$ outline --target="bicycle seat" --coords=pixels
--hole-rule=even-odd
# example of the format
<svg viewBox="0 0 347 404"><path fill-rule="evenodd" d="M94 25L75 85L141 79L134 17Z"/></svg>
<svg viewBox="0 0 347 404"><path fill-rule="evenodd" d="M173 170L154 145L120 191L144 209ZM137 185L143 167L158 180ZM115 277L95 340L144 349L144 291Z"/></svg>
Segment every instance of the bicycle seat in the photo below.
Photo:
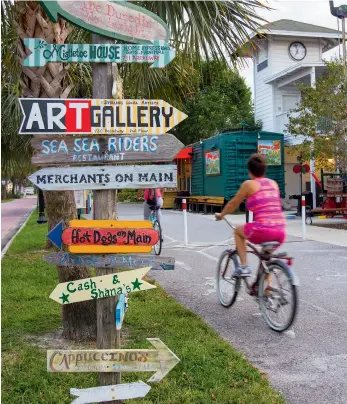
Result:
<svg viewBox="0 0 347 404"><path fill-rule="evenodd" d="M276 248L281 244L278 242L273 241L275 242L269 242L261 243L260 245L265 248L269 247L272 248Z"/></svg>
<svg viewBox="0 0 347 404"><path fill-rule="evenodd" d="M151 206L148 208L152 211L157 211L161 208L158 206Z"/></svg>

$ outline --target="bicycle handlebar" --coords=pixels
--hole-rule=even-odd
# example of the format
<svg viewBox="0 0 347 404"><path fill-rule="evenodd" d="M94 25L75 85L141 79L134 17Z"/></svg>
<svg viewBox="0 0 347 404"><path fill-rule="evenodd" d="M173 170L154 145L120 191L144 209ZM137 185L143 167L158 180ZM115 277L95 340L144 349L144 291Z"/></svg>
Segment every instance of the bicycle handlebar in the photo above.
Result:
<svg viewBox="0 0 347 404"><path fill-rule="evenodd" d="M223 220L233 229L237 228L225 218L225 217L224 215Z"/></svg>

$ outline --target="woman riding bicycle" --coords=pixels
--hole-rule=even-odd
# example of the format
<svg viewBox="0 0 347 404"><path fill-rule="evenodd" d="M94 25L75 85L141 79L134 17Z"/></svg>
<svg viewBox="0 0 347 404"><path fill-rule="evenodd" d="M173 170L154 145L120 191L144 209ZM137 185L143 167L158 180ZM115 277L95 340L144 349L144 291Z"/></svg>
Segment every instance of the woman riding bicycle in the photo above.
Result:
<svg viewBox="0 0 347 404"><path fill-rule="evenodd" d="M143 209L144 220L149 220L149 218L151 214L151 206L156 206L157 210L157 219L160 224L161 220L161 208L163 205L164 189L145 189L144 192L143 196L144 202ZM143 190L139 189L137 193L137 200L140 200L142 197Z"/></svg>
<svg viewBox="0 0 347 404"><path fill-rule="evenodd" d="M260 244L272 241L276 241L282 244L286 236L286 220L282 208L279 188L276 182L270 179L264 177L267 167L265 157L259 154L253 154L248 161L248 169L250 180L244 182L236 195L225 207L222 212L216 214L216 220L222 220L224 216L233 212L237 209L243 200L247 197L246 208L254 213L254 222L237 226L235 230L235 241L241 264L235 271L234 276L250 276L251 270L248 265L246 251L247 250L246 241L247 240L254 244Z"/></svg>

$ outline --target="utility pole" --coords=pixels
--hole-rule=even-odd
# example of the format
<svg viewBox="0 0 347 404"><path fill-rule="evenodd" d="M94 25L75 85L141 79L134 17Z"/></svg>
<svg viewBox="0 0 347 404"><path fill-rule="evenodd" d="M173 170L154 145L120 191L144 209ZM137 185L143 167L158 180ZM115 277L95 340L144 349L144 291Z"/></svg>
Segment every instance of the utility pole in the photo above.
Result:
<svg viewBox="0 0 347 404"><path fill-rule="evenodd" d="M338 7L334 7L334 2L335 1L331 0L329 1L330 7L330 11L332 15L342 20L342 40L343 62L346 66L346 21L345 21L347 17L347 5L341 5Z"/></svg>

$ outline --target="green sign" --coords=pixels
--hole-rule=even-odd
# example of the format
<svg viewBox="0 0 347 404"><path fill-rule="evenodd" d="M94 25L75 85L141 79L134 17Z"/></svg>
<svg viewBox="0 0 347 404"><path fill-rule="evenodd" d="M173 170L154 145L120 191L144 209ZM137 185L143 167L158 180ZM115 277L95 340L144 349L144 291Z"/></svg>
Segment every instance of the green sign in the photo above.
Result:
<svg viewBox="0 0 347 404"><path fill-rule="evenodd" d="M24 66L31 67L38 67L43 66L49 62L97 62L128 63L152 63L151 68L161 68L165 66L173 60L175 56L175 51L164 40L156 40L151 44L142 45L126 44L61 44L48 44L43 40L39 38L24 38L24 45L32 52L24 61Z"/></svg>
<svg viewBox="0 0 347 404"><path fill-rule="evenodd" d="M168 41L170 34L167 25L155 14L143 8L127 2L111 0L99 1L72 1L58 0L52 1L49 0L41 2L51 20L56 23L59 15L74 24L82 28L103 36L119 39L129 42L142 43L147 43L154 40L161 40Z"/></svg>

